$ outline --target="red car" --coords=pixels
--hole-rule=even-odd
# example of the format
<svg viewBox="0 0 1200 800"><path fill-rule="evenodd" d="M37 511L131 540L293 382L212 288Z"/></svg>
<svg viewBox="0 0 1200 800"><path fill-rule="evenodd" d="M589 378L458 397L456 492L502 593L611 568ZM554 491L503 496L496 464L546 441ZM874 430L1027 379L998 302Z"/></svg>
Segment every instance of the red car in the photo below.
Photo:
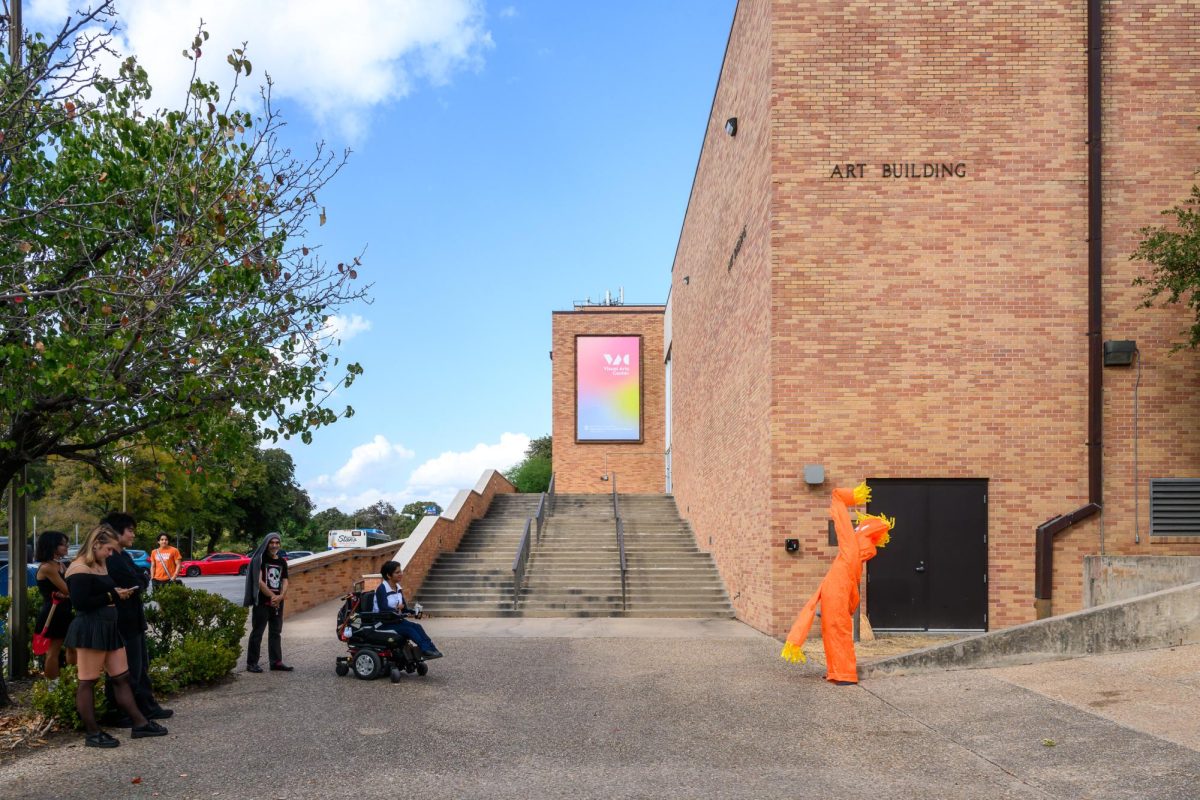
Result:
<svg viewBox="0 0 1200 800"><path fill-rule="evenodd" d="M248 571L251 558L245 555L233 553L213 553L203 559L184 561L180 567L180 574L190 577L218 575L244 575Z"/></svg>

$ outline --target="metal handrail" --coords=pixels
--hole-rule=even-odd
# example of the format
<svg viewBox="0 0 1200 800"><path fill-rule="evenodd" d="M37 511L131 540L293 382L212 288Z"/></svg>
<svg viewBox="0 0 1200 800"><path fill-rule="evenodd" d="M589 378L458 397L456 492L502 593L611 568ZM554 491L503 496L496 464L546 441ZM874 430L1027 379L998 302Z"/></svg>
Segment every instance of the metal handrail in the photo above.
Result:
<svg viewBox="0 0 1200 800"><path fill-rule="evenodd" d="M553 472L545 495L548 499L548 513L553 514L556 496L555 489L555 475Z"/></svg>
<svg viewBox="0 0 1200 800"><path fill-rule="evenodd" d="M622 609L627 611L627 558L625 549L623 520L620 515L619 498L617 487L617 477L615 472L610 474L610 479L612 483L612 497L619 561L622 595Z"/></svg>
<svg viewBox="0 0 1200 800"><path fill-rule="evenodd" d="M627 600L627 562L624 539L624 526L623 521L619 517L616 521L616 533L619 555L620 574L621 578L622 604L623 611L627 611L628 607Z"/></svg>
<svg viewBox="0 0 1200 800"><path fill-rule="evenodd" d="M544 492L540 498L534 519L536 523L536 542L540 543L542 532L545 523L546 515L547 497Z"/></svg>
<svg viewBox="0 0 1200 800"><path fill-rule="evenodd" d="M615 472L609 474L610 477L612 489L611 491L614 517L614 519L619 519L620 517L618 492L617 491L617 476Z"/></svg>
<svg viewBox="0 0 1200 800"><path fill-rule="evenodd" d="M520 595L530 554L530 531L532 520L527 518L512 568L513 576L513 611L517 609Z"/></svg>

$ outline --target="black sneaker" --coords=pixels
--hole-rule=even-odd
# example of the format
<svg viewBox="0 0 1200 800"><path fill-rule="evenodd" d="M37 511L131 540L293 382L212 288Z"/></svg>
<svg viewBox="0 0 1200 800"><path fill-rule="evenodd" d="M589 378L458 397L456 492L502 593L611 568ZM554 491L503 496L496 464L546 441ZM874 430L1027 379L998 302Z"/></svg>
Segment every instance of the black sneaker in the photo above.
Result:
<svg viewBox="0 0 1200 800"><path fill-rule="evenodd" d="M168 729L154 721L148 720L146 724L132 728L131 735L133 739L148 737L164 736L168 734Z"/></svg>
<svg viewBox="0 0 1200 800"><path fill-rule="evenodd" d="M114 748L120 745L120 741L103 730L93 734L88 734L85 738L85 745L89 747L108 748Z"/></svg>
<svg viewBox="0 0 1200 800"><path fill-rule="evenodd" d="M265 671L257 664L251 664L246 666L246 672L257 674L263 673Z"/></svg>
<svg viewBox="0 0 1200 800"><path fill-rule="evenodd" d="M435 648L434 649L426 650L421 651L422 656L427 660L440 658L443 657L443 654Z"/></svg>
<svg viewBox="0 0 1200 800"><path fill-rule="evenodd" d="M173 710L160 707L145 714L146 718L149 720L158 720L171 718L173 715Z"/></svg>
<svg viewBox="0 0 1200 800"><path fill-rule="evenodd" d="M289 672L294 671L294 667L285 664L281 662L277 662L270 665L270 670L275 671L285 671Z"/></svg>

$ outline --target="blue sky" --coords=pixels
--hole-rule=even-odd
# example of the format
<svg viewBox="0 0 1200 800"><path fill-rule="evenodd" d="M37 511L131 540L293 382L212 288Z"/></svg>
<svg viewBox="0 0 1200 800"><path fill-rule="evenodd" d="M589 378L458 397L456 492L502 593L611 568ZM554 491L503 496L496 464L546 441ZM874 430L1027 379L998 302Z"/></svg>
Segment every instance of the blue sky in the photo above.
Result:
<svg viewBox="0 0 1200 800"><path fill-rule="evenodd" d="M329 220L310 237L335 262L367 249L360 275L373 284L373 304L342 310L340 358L361 362L366 374L334 400L355 407L356 415L316 434L312 445L286 444L297 464L297 477L320 508L336 505L346 512L383 498L399 506L415 498L448 502L457 489L472 486L484 467L506 468L520 458L528 438L550 433L550 313L624 287L626 302L665 302L669 273L736 0L552 0L505 2L465 0L378 0L333 4L304 0L266 0L246 5L227 0L117 0L124 28L120 45L143 60L157 89L183 81L181 51L202 15L211 34L204 66L219 68L228 48L247 39L255 78L270 72L293 146L300 150L321 139L354 150L350 163L320 198ZM31 0L26 15L36 22L60 17L68 0Z"/></svg>

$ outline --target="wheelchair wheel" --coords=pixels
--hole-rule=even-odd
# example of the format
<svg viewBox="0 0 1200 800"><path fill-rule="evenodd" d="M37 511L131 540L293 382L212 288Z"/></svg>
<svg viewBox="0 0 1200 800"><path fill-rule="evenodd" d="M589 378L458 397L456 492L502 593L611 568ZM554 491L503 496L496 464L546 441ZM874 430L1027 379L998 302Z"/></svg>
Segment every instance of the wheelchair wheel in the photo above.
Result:
<svg viewBox="0 0 1200 800"><path fill-rule="evenodd" d="M397 667L392 667L390 673L391 683L399 683L402 678L403 672Z"/></svg>
<svg viewBox="0 0 1200 800"><path fill-rule="evenodd" d="M344 662L339 660L336 665L335 669L336 673L339 677L344 677L350 672L350 666L348 662Z"/></svg>
<svg viewBox="0 0 1200 800"><path fill-rule="evenodd" d="M427 664L423 661L416 663L416 671L419 676L424 676L428 673L428 668Z"/></svg>
<svg viewBox="0 0 1200 800"><path fill-rule="evenodd" d="M363 649L358 651L353 662L353 669L356 677L365 680L373 679L379 675L383 668L382 659L376 651L369 649Z"/></svg>

